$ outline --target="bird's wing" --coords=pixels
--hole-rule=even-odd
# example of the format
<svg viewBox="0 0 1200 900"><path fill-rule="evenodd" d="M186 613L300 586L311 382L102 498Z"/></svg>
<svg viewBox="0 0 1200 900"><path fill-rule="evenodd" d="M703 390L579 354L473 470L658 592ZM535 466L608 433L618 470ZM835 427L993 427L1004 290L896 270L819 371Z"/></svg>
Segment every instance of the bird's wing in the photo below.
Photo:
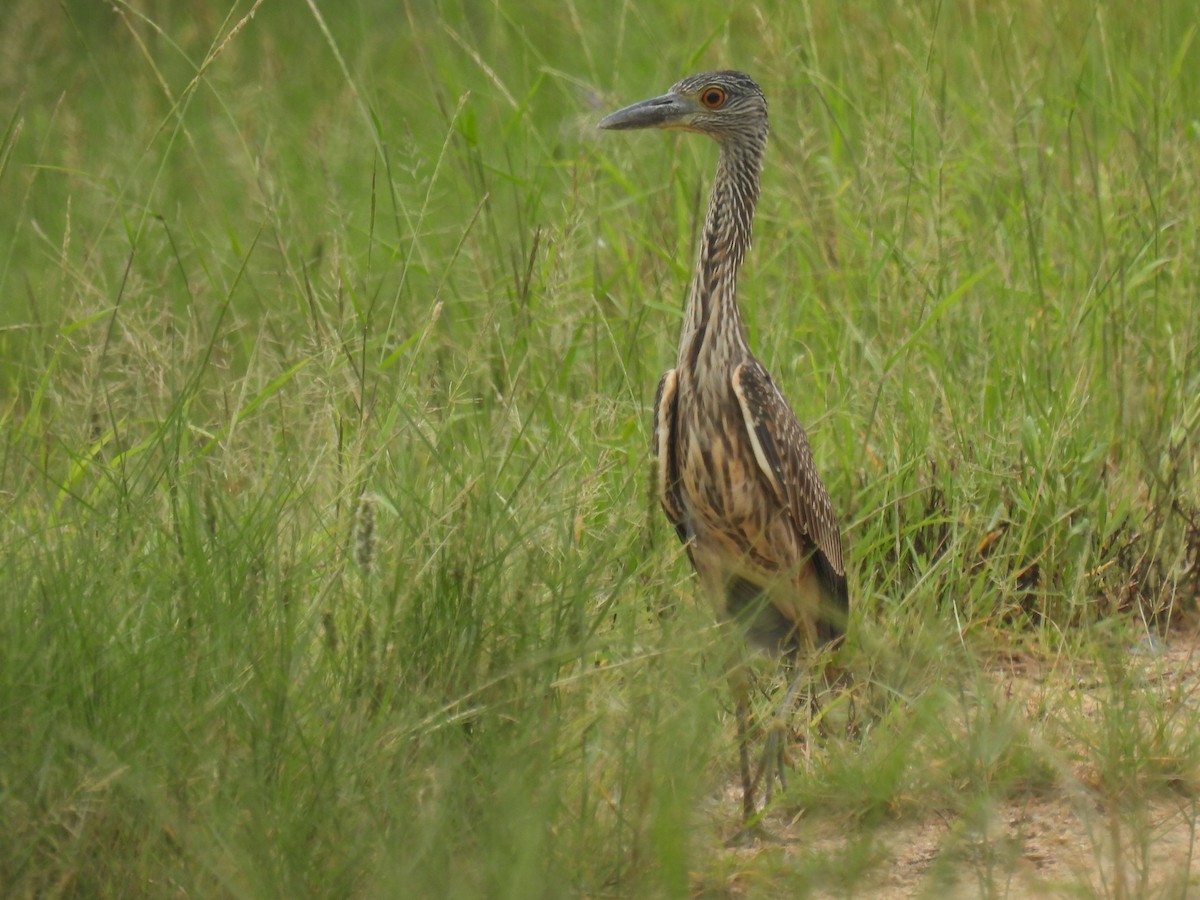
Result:
<svg viewBox="0 0 1200 900"><path fill-rule="evenodd" d="M790 406L760 363L752 359L738 365L733 373L732 382L757 463L778 499L790 513L796 527L815 546L818 568L832 570L820 572L839 606L846 607L845 569L839 524L828 494L816 470L806 435Z"/></svg>
<svg viewBox="0 0 1200 900"><path fill-rule="evenodd" d="M657 486L661 504L668 519L674 527L681 542L686 544L689 538L678 481L678 470L676 454L676 402L677 374L675 368L664 373L658 384L654 405L652 452L656 461Z"/></svg>

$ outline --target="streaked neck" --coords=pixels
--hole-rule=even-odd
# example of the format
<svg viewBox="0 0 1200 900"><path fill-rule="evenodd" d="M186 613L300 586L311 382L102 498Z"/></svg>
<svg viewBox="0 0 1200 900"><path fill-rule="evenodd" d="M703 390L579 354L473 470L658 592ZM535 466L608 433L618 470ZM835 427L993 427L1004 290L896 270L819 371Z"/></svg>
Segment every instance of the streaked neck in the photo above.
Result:
<svg viewBox="0 0 1200 900"><path fill-rule="evenodd" d="M711 349L718 335L731 341L732 349L746 350L745 331L737 304L736 293L738 271L750 247L754 213L759 193L759 179L766 132L760 139L740 144L723 144L707 211L695 274L692 281L680 337L678 366L688 371L702 365L701 359L707 348Z"/></svg>

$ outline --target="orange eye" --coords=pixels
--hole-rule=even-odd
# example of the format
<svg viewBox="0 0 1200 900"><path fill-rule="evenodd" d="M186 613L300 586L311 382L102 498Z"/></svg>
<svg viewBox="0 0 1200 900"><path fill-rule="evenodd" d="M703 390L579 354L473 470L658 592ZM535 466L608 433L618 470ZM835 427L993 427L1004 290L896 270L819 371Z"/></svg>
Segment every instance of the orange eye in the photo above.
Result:
<svg viewBox="0 0 1200 900"><path fill-rule="evenodd" d="M705 89L700 98L703 105L711 109L715 109L721 107L724 103L726 99L726 94L724 90L718 87L714 86Z"/></svg>

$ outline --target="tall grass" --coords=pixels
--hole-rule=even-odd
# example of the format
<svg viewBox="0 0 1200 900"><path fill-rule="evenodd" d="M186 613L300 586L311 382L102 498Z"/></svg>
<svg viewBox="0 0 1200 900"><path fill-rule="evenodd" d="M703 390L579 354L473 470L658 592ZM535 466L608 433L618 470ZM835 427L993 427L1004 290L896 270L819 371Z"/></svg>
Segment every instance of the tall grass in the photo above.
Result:
<svg viewBox="0 0 1200 900"><path fill-rule="evenodd" d="M11 896L504 896L864 893L890 865L876 828L935 814L960 822L942 848L971 860L980 893L1000 891L1014 862L988 832L995 804L1029 794L1061 796L1116 838L1095 845L1104 876L1082 881L1117 897L1153 883L1146 811L1163 796L1195 798L1200 750L1190 736L1193 699L1179 670L1148 691L1142 673L1195 617L1200 545L1199 68L1190 3L814 4L583 7L579 4L42 2L14 0L0 31L0 467L0 560L8 599L0 607L0 882ZM597 117L697 69L731 65L752 71L770 97L773 133L744 303L753 342L798 408L845 524L855 597L846 694L832 700L828 734L813 740L777 811L804 835L832 823L847 839L743 856L719 851L736 824L723 645L649 488L647 404L672 351L714 151L696 140L597 135ZM1021 693L993 677L995 659L1031 658L1049 675ZM1074 689L1082 678L1108 692L1101 704Z"/></svg>

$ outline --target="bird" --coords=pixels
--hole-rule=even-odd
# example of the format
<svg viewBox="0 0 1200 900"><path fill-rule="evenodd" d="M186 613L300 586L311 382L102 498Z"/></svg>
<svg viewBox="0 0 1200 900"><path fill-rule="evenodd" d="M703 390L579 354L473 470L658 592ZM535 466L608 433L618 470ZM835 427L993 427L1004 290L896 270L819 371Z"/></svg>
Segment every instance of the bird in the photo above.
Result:
<svg viewBox="0 0 1200 900"><path fill-rule="evenodd" d="M607 130L660 129L698 133L716 141L719 155L680 331L676 363L658 382L654 403L651 447L659 500L720 619L744 633L749 645L786 661L799 672L786 692L776 727L769 729L762 760L755 774L750 771L749 687L741 666L731 666L730 679L735 697L744 826L758 820L755 789L766 773L765 802L770 804L774 778L784 779L783 718L790 713L805 677L799 663L823 647L836 647L845 637L850 605L841 530L830 496L818 473L805 430L769 372L751 351L737 296L738 272L749 251L769 128L767 102L759 85L746 73L726 69L692 75L677 82L665 94L626 106L604 117L597 126Z"/></svg>

